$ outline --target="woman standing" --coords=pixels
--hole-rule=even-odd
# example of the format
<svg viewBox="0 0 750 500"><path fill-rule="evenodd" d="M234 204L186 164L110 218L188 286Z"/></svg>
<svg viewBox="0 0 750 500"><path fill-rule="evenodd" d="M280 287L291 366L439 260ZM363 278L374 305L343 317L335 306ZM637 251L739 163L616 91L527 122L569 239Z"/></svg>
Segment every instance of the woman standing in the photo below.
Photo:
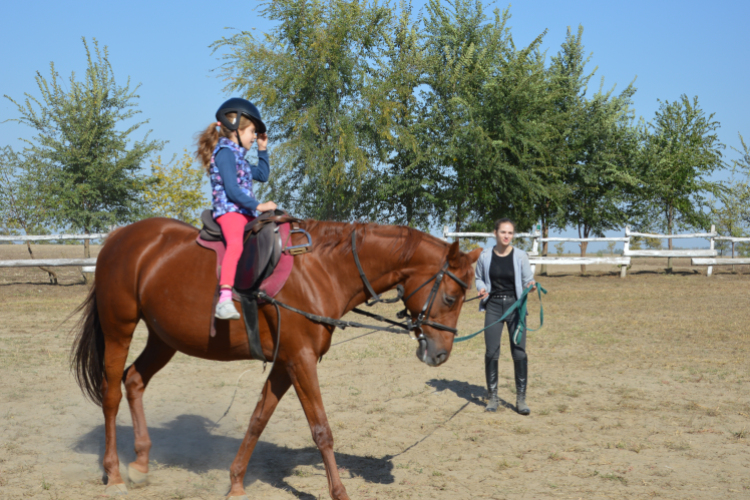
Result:
<svg viewBox="0 0 750 500"><path fill-rule="evenodd" d="M484 250L477 262L475 273L476 286L480 298L480 311L486 311L485 326L489 325L498 320L521 296L524 290L530 286L535 288L535 284L526 252L512 246L515 228L514 222L507 218L496 220L494 227L496 242L494 248ZM488 400L486 411L496 412L499 401L497 393L498 387L498 363L503 323L507 324L512 358L513 358L517 396L516 411L522 415L530 415L530 410L525 401L527 383L528 361L526 351L526 332L521 330L519 344L514 343L514 335L519 323L519 311L517 310L506 319L486 329L484 333L486 346L485 361L485 372L488 391Z"/></svg>

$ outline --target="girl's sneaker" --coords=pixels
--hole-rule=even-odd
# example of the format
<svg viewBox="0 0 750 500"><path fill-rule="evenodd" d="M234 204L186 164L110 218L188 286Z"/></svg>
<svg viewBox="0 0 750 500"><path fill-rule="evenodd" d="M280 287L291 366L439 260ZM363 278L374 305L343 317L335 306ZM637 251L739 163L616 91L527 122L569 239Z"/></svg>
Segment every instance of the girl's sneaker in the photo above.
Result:
<svg viewBox="0 0 750 500"><path fill-rule="evenodd" d="M228 320L235 320L240 318L240 315L236 309L234 305L232 300L225 300L219 302L216 308L215 317L219 319Z"/></svg>

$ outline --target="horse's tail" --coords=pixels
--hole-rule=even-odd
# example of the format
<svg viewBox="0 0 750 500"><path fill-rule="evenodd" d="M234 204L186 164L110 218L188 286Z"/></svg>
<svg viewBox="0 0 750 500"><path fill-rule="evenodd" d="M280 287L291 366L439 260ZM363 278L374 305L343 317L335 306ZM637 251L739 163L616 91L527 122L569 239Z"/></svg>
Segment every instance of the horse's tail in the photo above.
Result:
<svg viewBox="0 0 750 500"><path fill-rule="evenodd" d="M101 327L97 305L96 292L96 287L94 283L85 301L74 312L84 311L74 330L77 330L76 337L71 350L71 367L77 382L85 396L98 405L102 406L103 398L102 390L104 377L104 352L105 348L103 332Z"/></svg>

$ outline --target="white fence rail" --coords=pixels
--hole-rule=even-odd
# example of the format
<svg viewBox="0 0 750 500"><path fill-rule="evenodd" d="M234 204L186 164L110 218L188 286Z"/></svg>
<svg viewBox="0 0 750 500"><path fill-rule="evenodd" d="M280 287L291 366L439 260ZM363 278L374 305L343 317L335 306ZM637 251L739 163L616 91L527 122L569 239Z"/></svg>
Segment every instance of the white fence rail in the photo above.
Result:
<svg viewBox="0 0 750 500"><path fill-rule="evenodd" d="M33 259L11 260L0 260L0 268L21 267L64 267L68 266L75 267L81 266L82 273L92 273L95 271L96 257L91 258L69 259ZM22 235L0 236L0 242L26 242L49 241L77 240L81 241L107 238L108 233L96 233L92 234L68 234L46 235Z"/></svg>
<svg viewBox="0 0 750 500"><path fill-rule="evenodd" d="M711 226L711 231L707 233L698 233L669 235L634 232L627 225L624 237L598 237L588 238L542 237L539 230L529 233L519 233L514 237L532 239L532 249L529 253L529 260L534 273L537 265L581 265L608 264L621 266L621 278L625 277L632 258L663 257L670 258L675 257L690 258L693 266L708 266L707 275L711 277L714 265L741 265L750 264L750 259L732 258L717 258L718 254L714 241L750 242L750 238L743 238L719 236L715 230L715 226ZM593 256L578 257L574 256L556 257L539 255L539 244L545 242L622 242L624 246L622 256L606 257ZM669 250L643 249L631 249L631 238L674 239L705 238L709 240L709 249L675 249ZM451 232L447 226L443 229L443 239L464 237L477 238L494 238L494 233L472 232Z"/></svg>
<svg viewBox="0 0 750 500"><path fill-rule="evenodd" d="M443 236L443 240L447 241L447 238L452 237L456 239L460 237L481 238L494 238L494 233L474 232L450 232L448 227L444 225ZM532 247L528 254L531 258L539 255L538 247L541 234L538 230L530 233L516 233L513 238L528 239L532 239ZM530 262L531 266L532 274L536 273L536 262Z"/></svg>
<svg viewBox="0 0 750 500"><path fill-rule="evenodd" d="M0 260L0 267L50 267L73 266L95 266L97 258L66 259L34 259L12 260Z"/></svg>
<svg viewBox="0 0 750 500"><path fill-rule="evenodd" d="M32 235L22 235L0 236L0 241L7 241L12 242L17 241L21 242L32 241L47 241L70 240L79 240L102 239L106 237L109 233L99 233L97 234L87 234L79 235L71 234L49 235L36 236Z"/></svg>
<svg viewBox="0 0 750 500"><path fill-rule="evenodd" d="M633 232L630 231L630 227L626 226L625 231L625 235L628 239L624 246L623 252L623 256L636 257L665 257L669 258L680 257L700 258L701 257L716 257L718 254L715 249L715 239L718 235L715 230L715 226L712 224L710 233L699 233L672 235L667 235ZM630 249L630 237L637 237L657 239L676 239L699 238L708 238L710 242L710 248L707 250L696 249L680 250L650 250ZM621 268L621 277L626 277L627 267ZM707 269L707 276L711 277L713 269L710 265Z"/></svg>
<svg viewBox="0 0 750 500"><path fill-rule="evenodd" d="M631 263L632 257L690 257L692 266L708 266L707 275L712 276L712 266L725 265L750 265L750 258L719 258L715 246L715 241L727 241L735 243L750 243L750 237L731 237L718 235L712 225L710 233L700 233L668 235L634 232L627 226L624 237L597 237L589 238L543 237L538 229L529 233L517 233L514 238L531 239L532 247L528 253L533 274L537 265L583 265L608 264L621 266L621 277L625 277L627 268ZM590 256L583 257L569 256L563 257L539 256L539 244L544 242L623 242L623 256L608 257ZM670 239L707 238L710 242L710 249L643 250L630 248L631 238L645 238ZM94 272L95 268L96 258L82 258L80 259L42 259L0 260L0 267L48 267L71 266L81 267L83 272ZM9 242L82 240L105 239L109 233L91 234L23 235L0 236L0 242ZM451 232L447 226L443 229L443 239L464 237L473 238L493 238L494 234L490 232Z"/></svg>

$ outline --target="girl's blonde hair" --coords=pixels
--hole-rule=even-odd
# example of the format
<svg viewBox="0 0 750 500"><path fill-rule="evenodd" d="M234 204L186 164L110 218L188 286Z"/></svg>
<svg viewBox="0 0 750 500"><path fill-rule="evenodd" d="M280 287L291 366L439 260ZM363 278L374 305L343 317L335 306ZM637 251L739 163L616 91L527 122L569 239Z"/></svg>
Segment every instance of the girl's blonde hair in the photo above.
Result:
<svg viewBox="0 0 750 500"><path fill-rule="evenodd" d="M230 138L235 132L222 125L217 129L217 122L212 122L199 136L197 142L197 149L196 156L201 162L204 169L209 173L212 154L220 137ZM241 114L238 132L248 128L253 123L250 119ZM236 119L237 113L227 113L226 116L233 123Z"/></svg>

